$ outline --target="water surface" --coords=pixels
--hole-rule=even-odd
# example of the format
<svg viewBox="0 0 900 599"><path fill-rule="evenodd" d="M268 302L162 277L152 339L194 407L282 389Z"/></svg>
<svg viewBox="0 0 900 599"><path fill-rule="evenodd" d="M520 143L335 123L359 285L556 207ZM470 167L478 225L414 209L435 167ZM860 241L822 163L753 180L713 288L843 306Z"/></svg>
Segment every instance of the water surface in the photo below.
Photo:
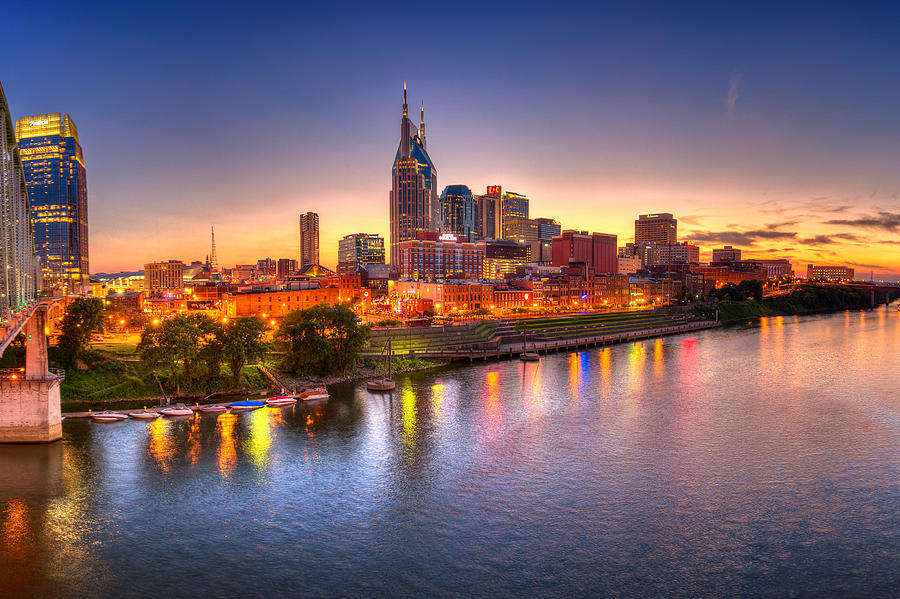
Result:
<svg viewBox="0 0 900 599"><path fill-rule="evenodd" d="M900 320L895 308L816 317L763 319L746 327L713 330L543 358L540 363L492 362L404 376L393 395L371 395L359 385L333 389L331 402L175 421L99 423L66 420L62 444L0 448L0 595L13 597L316 596L619 596L623 597L770 596L894 596L900 586L900 378Z"/></svg>

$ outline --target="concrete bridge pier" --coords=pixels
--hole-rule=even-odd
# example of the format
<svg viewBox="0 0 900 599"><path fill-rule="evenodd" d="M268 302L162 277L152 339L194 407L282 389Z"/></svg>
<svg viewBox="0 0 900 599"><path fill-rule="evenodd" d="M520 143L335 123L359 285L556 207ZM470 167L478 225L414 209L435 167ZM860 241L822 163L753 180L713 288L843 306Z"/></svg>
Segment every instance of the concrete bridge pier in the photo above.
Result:
<svg viewBox="0 0 900 599"><path fill-rule="evenodd" d="M62 438L60 387L62 376L52 373L48 368L47 312L46 308L38 308L25 324L26 344L26 364L23 376L14 374L0 378L0 443L48 443Z"/></svg>

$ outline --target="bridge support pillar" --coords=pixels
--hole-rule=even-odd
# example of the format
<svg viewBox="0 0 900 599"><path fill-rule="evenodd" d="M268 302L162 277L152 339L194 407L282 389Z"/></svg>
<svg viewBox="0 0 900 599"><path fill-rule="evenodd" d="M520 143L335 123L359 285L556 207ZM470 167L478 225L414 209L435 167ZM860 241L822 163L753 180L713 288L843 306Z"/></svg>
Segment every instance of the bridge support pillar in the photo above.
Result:
<svg viewBox="0 0 900 599"><path fill-rule="evenodd" d="M63 378L50 372L47 361L46 311L38 309L26 323L26 366L23 378L10 378L0 381L0 443L46 443L61 439L62 435L60 398L60 383Z"/></svg>

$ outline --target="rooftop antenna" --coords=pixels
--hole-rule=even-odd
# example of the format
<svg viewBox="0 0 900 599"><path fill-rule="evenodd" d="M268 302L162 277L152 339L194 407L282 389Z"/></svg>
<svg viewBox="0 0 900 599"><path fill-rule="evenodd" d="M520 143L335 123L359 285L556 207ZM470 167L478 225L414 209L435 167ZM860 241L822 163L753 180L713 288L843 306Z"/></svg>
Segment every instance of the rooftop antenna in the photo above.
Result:
<svg viewBox="0 0 900 599"><path fill-rule="evenodd" d="M218 267L216 247L214 230L214 226L211 226L211 243L210 266L210 272L218 271Z"/></svg>

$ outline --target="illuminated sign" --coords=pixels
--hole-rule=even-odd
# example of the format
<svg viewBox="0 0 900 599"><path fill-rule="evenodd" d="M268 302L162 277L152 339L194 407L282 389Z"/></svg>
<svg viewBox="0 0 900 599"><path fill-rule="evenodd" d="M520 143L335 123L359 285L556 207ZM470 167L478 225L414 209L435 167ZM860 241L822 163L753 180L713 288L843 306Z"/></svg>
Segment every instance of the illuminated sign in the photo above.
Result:
<svg viewBox="0 0 900 599"><path fill-rule="evenodd" d="M498 196L501 192L501 186L487 186L487 194L498 194Z"/></svg>
<svg viewBox="0 0 900 599"><path fill-rule="evenodd" d="M29 124L33 126L45 125L49 124L49 120L41 120L39 121L30 121Z"/></svg>
<svg viewBox="0 0 900 599"><path fill-rule="evenodd" d="M440 241L453 241L453 242L457 241L457 237L454 235L449 233L445 233L440 235L439 238Z"/></svg>

